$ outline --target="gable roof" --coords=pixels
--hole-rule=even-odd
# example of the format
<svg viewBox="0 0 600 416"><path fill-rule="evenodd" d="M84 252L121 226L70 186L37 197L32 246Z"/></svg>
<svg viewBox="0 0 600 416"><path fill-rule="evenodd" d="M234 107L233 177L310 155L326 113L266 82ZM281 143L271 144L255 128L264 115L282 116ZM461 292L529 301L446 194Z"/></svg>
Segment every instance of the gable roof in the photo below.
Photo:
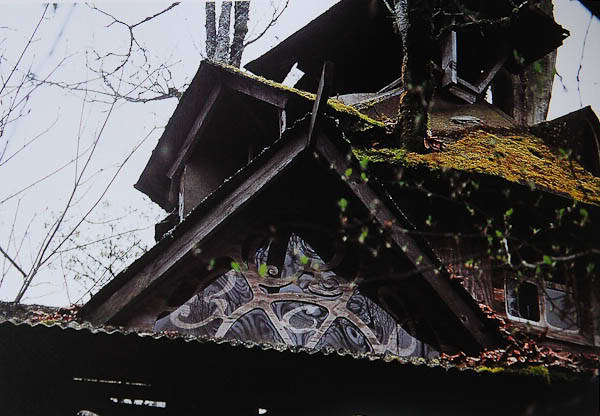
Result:
<svg viewBox="0 0 600 416"><path fill-rule="evenodd" d="M272 181L290 169L294 161L314 151L335 168L331 173L336 177L348 169L348 163L358 163L346 160L344 151L329 143L327 136L321 133L314 149L308 152L304 151L307 144L305 126L298 125L289 134L267 149L214 192L192 211L190 215L165 238L98 292L83 308L81 312L84 317L98 323L109 322L122 324L136 309L143 308L139 302L161 308L158 302L150 299L143 301L159 283L168 279L174 283L178 276L168 272L182 264L190 251L196 247L208 248L206 241L218 232L216 227L238 214L251 198L257 198ZM418 243L404 233L392 231L394 244L399 245L411 261L421 265L426 287L433 294L434 300L452 311L447 326L451 324L464 329L466 338L461 338L465 349L474 348L470 343L488 346L497 345L498 339L493 329L488 329L483 314L463 288L438 275L435 257L429 250L424 242ZM370 204L377 199L385 200L385 195L379 195L370 188L375 184L360 183L355 184L350 181L341 181L358 197L359 203L364 205L368 211L373 209ZM382 226L403 221L396 213L382 205L375 209L375 216ZM336 138L340 146L344 147L344 142ZM160 292L165 297L164 287Z"/></svg>
<svg viewBox="0 0 600 416"><path fill-rule="evenodd" d="M392 120L398 99L397 95L382 101L374 100L360 103L354 106L343 104L343 99L329 98L327 111L347 121L342 126L350 137L358 135L361 142L354 145L355 156L374 162L412 166L422 165L432 169L449 169L501 177L505 180L527 186L533 186L586 203L600 205L600 179L584 168L577 160L567 157L557 148L548 146L557 142L539 138L536 134L542 134L542 128L533 128L530 132L518 126L508 117L487 103L477 103L471 106L454 108L434 106L430 114L432 133L447 144L442 151L421 155L408 153L386 145L387 137L386 128ZM204 60L164 131L135 187L144 193L166 210L172 209L166 198L170 188L170 180L165 173L176 158L183 144L186 132L191 128L198 110L198 102L204 101L216 79L240 89L235 83L248 83L244 90L248 94L266 91L280 98L282 107L290 95L303 101L308 114L315 99L315 94L289 87L243 71L233 67ZM556 124L569 117L579 119L580 112L586 119L594 133L600 131L600 123L591 109L587 108L559 118ZM479 127L465 127L450 121L456 115L473 117L484 123ZM554 135L568 134L558 130Z"/></svg>
<svg viewBox="0 0 600 416"><path fill-rule="evenodd" d="M333 147L322 147L329 139L322 140L315 150L327 159L342 178L345 174L345 168L357 163L339 156L352 151L357 158L389 164L399 163L408 166L422 165L432 169L451 169L497 176L516 183L530 184L589 203L598 203L598 181L575 162L561 159L540 140L520 129L508 127L478 129L453 127L445 130L452 139L442 152L418 155L384 147L365 147L365 137L369 140L380 139L384 144L386 139L385 123L368 116L357 114L357 110L330 99L327 112L362 123L358 130L364 142L352 146L340 138ZM187 253L201 241L213 236L222 223L252 200L262 189L303 156L307 143L300 123L225 182L196 207L185 220L155 246L98 292L83 308L84 315L92 314L95 321L102 322L117 320L140 299L152 290ZM263 91L291 94L309 102L315 99L313 95L264 80L229 67L206 62L202 64L198 74L208 73L212 77L234 76L236 81L249 82L248 86L260 97ZM176 144L186 127L179 131L174 114L139 182L151 182L162 161L156 159L171 145L171 151L176 150ZM345 181L366 207L374 200L389 199L385 189L365 193L353 185L353 181ZM330 139L346 131L352 136L356 131L356 125L329 128ZM382 222L402 220L403 214L390 211L382 217ZM478 115L494 124L511 126L510 122L487 117L485 108ZM435 289L444 296L456 296L455 290L449 286ZM416 262L425 255L417 243L411 261ZM194 101L193 95L180 105L189 112ZM432 275L428 282L437 284L440 279ZM464 310L475 310L468 303L460 307ZM405 235L396 244L406 246ZM211 225L207 227L203 222L212 216ZM144 283L135 280L134 276L143 276ZM178 109L175 113L181 115L186 111ZM372 181L366 188L378 185ZM474 321L480 320L475 312ZM222 217L215 222L215 215Z"/></svg>
<svg viewBox="0 0 600 416"><path fill-rule="evenodd" d="M202 120L202 112L210 111L214 104L224 92L222 88L218 90L217 85L223 85L227 88L250 96L278 108L284 108L289 99L296 99L309 113L315 98L315 94L289 87L243 71L231 66L204 59L201 64L190 85L183 95L177 107L166 126L145 168L134 186L168 212L173 209L168 199L172 179L168 177L169 168L177 161L181 151L185 148L188 132ZM335 99L329 99L328 104L330 110L342 117L349 117L367 126L384 126L384 124ZM194 146L198 145L199 137L193 137ZM235 119L236 115L231 113L230 119ZM197 136L203 134L198 131Z"/></svg>

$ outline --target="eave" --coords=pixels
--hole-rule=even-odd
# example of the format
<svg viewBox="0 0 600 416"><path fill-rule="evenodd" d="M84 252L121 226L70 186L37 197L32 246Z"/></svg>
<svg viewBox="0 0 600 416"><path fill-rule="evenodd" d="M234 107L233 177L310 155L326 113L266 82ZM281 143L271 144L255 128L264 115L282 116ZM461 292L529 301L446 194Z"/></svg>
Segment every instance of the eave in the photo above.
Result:
<svg viewBox="0 0 600 416"><path fill-rule="evenodd" d="M51 414L74 414L84 409L103 415L159 414L176 415L198 412L233 414L253 414L260 407L275 415L331 415L331 409L351 408L368 414L368 410L405 411L409 408L421 413L505 415L516 409L547 406L557 413L585 414L597 407L598 378L587 372L578 373L572 369L540 365L516 365L505 368L480 362L470 366L464 357L449 357L434 361L394 359L370 355L341 357L337 351L323 351L319 353L268 345L200 339L167 333L152 334L61 319L62 311L32 306L11 307L0 303L0 355L5 358L1 363L0 389L5 393L2 410L8 414L46 415ZM300 401L290 399L291 392L307 392ZM455 400L466 392L470 392L466 400ZM280 377L282 382L273 383L274 377ZM572 401L578 404L574 407L567 405ZM321 391L328 392L324 400Z"/></svg>

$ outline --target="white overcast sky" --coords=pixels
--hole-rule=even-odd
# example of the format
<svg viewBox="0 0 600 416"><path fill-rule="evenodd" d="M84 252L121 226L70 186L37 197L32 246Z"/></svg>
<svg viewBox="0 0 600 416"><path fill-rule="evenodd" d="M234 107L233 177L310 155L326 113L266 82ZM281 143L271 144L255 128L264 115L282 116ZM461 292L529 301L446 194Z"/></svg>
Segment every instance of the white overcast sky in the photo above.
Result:
<svg viewBox="0 0 600 416"><path fill-rule="evenodd" d="M74 155L82 111L82 95L55 88L40 88L30 101L31 112L5 132L12 150L16 150L31 137L52 126L32 147L0 168L0 201L70 160ZM85 68L85 58L91 59L90 50L119 52L127 49L128 35L122 27L106 27L110 20L81 3L62 3L43 23L29 54L22 60L37 76L44 76L62 59L69 57L65 64L50 79L57 81L83 80L91 75ZM549 118L554 118L589 104L600 115L600 22L593 18L581 60L584 37L591 14L576 1L555 0L555 19L572 33L559 50L557 69L563 80L555 82ZM200 60L204 36L203 1L188 1L140 28L135 36L147 48L152 63L171 63L174 84L178 86L190 81L197 69ZM111 115L92 163L90 189L72 215L85 211L131 148L156 127L165 126L177 103L172 100L145 104L120 104ZM43 234L44 223L54 219L67 199L75 171L70 167L19 196L0 204L0 246L7 244L16 218L13 234L20 238L31 223L18 259L27 268ZM100 209L93 218L117 217L135 209L138 213L126 216L119 224L122 230L138 227L148 227L141 235L148 245L152 245L153 227L147 226L165 214L133 187L162 131L155 130L127 164L105 198L108 207ZM0 19L0 45L2 73L14 63L41 14L43 5L32 1L8 2L1 0L2 12ZM334 4L337 0L291 0L290 5L274 28L245 51L243 64L260 55ZM78 282L65 282L59 265L40 273L24 302L63 305L79 299L85 290ZM145 1L96 2L98 6L130 24L169 6L167 2ZM87 104L83 108L81 146L89 145L98 132L108 106ZM272 11L269 0L253 0L249 36L259 32ZM21 277L13 271L7 274L0 287L0 300L13 300L20 283ZM93 236L102 231L97 226L87 225L81 231ZM581 62L580 86L578 94L576 75ZM0 267L10 267L0 259Z"/></svg>

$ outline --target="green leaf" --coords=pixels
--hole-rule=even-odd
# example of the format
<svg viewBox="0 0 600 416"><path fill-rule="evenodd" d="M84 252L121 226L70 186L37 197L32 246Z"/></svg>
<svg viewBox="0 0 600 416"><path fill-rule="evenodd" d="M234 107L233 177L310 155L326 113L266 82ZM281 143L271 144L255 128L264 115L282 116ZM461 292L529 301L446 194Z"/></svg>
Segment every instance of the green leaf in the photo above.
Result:
<svg viewBox="0 0 600 416"><path fill-rule="evenodd" d="M499 230L495 230L495 233L498 238L502 238L504 237L503 233Z"/></svg>
<svg viewBox="0 0 600 416"><path fill-rule="evenodd" d="M362 231L358 239L359 243L363 244L368 234L368 228L363 226Z"/></svg>
<svg viewBox="0 0 600 416"><path fill-rule="evenodd" d="M473 216L475 215L475 210L468 204L465 205L465 206L468 211L472 217Z"/></svg>
<svg viewBox="0 0 600 416"><path fill-rule="evenodd" d="M359 163L360 163L361 170L362 168L364 171L367 167L368 163L368 159L366 158L362 158Z"/></svg>
<svg viewBox="0 0 600 416"><path fill-rule="evenodd" d="M368 182L368 177L366 173L365 172L361 172L361 178L363 181L364 182Z"/></svg>
<svg viewBox="0 0 600 416"><path fill-rule="evenodd" d="M266 264L265 263L261 263L258 268L258 272L261 277L265 277L267 273L267 269L268 269Z"/></svg>
<svg viewBox="0 0 600 416"><path fill-rule="evenodd" d="M582 218L580 224L580 226L583 226L587 222L589 218L589 214L587 210L584 208L580 208L579 212L580 212Z"/></svg>
<svg viewBox="0 0 600 416"><path fill-rule="evenodd" d="M351 176L353 171L352 172L352 168L347 168L344 173L344 174L346 177L350 177Z"/></svg>
<svg viewBox="0 0 600 416"><path fill-rule="evenodd" d="M543 263L548 265L552 265L553 264L552 259L550 256L546 255L544 255L543 258Z"/></svg>
<svg viewBox="0 0 600 416"><path fill-rule="evenodd" d="M338 205L341 211L344 212L346 210L348 203L348 202L345 198L341 198L338 202Z"/></svg>
<svg viewBox="0 0 600 416"><path fill-rule="evenodd" d="M507 210L504 215L507 217L510 217L513 213L514 212L513 208L511 208Z"/></svg>
<svg viewBox="0 0 600 416"><path fill-rule="evenodd" d="M242 271L241 270L240 264L234 261L232 261L231 264L231 268L236 271L238 272Z"/></svg>
<svg viewBox="0 0 600 416"><path fill-rule="evenodd" d="M300 258L301 264L305 265L307 264L309 259L308 258L306 255L302 255Z"/></svg>

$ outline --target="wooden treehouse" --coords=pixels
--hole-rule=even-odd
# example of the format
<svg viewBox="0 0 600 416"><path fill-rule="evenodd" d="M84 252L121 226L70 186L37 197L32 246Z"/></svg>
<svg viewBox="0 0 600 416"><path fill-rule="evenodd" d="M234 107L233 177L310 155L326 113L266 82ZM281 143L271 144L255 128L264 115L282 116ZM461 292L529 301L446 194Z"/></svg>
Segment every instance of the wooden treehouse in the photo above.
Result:
<svg viewBox="0 0 600 416"><path fill-rule="evenodd" d="M432 57L438 81L428 115L427 154L411 153L390 144L390 134L405 92L398 55L402 44L383 1L344 0L247 66L251 72L204 60L176 109L135 187L171 214L156 226L156 245L96 293L78 312L4 305L0 320L2 357L15 357L3 365L2 374L29 371L38 375L18 386L3 376L2 392L21 388L46 389L39 399L16 402L15 408L41 415L49 406L73 414L199 414L335 415L440 414L544 414L584 413L598 406L598 353L600 345L599 239L595 222L600 218L600 122L589 107L536 126L522 126L506 114L508 101L501 92L506 78L559 46L567 34L552 18L534 8L524 8L510 26L488 32L450 31L437 40L438 53ZM469 2L469 6L491 20L512 12L509 2ZM304 73L294 88L281 83L294 65ZM484 100L487 89L496 87L491 103Z"/></svg>

